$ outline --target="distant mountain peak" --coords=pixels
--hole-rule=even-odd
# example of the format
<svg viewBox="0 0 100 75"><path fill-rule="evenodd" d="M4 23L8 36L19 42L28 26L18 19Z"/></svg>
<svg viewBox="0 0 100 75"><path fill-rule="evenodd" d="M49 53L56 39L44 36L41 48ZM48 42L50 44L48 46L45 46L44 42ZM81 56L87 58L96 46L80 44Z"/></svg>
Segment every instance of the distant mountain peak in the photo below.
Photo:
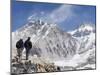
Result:
<svg viewBox="0 0 100 75"><path fill-rule="evenodd" d="M91 33L95 33L95 29L94 25L90 24L84 24L80 25L77 29L67 32L74 36L77 37L89 35Z"/></svg>
<svg viewBox="0 0 100 75"><path fill-rule="evenodd" d="M88 24L84 24L80 26L78 30L81 31L93 31L94 29L93 25Z"/></svg>

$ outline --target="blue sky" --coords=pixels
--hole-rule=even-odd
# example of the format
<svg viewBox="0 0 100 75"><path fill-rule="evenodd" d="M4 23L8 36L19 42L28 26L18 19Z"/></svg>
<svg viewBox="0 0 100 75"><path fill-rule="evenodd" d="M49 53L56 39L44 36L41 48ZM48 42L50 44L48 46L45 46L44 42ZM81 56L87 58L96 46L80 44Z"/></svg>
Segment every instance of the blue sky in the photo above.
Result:
<svg viewBox="0 0 100 75"><path fill-rule="evenodd" d="M12 31L14 31L21 27L31 19L37 18L45 20L46 22L55 23L62 29L66 31L72 30L78 27L79 25L83 24L87 23L85 24L90 24L95 25L96 23L96 8L95 6L91 6L77 5L61 4L48 3L32 2L24 2L16 1L12 1L12 5L11 9L12 9L11 13L12 21Z"/></svg>

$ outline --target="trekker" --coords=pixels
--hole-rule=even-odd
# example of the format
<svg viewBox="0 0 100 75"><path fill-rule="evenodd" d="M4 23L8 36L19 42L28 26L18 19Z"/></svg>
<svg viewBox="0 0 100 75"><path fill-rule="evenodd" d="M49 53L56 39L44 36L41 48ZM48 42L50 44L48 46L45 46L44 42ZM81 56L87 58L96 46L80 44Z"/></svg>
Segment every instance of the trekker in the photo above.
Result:
<svg viewBox="0 0 100 75"><path fill-rule="evenodd" d="M22 55L22 52L24 48L24 44L22 39L19 40L19 42L18 40L16 44L17 52L19 58L19 60Z"/></svg>
<svg viewBox="0 0 100 75"><path fill-rule="evenodd" d="M61 71L60 67L58 65L57 67L57 71Z"/></svg>
<svg viewBox="0 0 100 75"><path fill-rule="evenodd" d="M32 42L30 41L30 37L27 37L29 38L25 41L24 46L26 50L26 60L28 60L29 53L32 47Z"/></svg>

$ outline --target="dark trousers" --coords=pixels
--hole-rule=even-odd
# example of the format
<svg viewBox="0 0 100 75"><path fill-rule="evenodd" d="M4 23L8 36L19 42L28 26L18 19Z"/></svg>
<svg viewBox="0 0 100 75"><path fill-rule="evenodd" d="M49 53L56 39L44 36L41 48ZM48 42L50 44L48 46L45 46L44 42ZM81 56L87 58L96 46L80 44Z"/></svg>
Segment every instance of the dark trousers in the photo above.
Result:
<svg viewBox="0 0 100 75"><path fill-rule="evenodd" d="M26 49L26 60L28 60L30 49Z"/></svg>

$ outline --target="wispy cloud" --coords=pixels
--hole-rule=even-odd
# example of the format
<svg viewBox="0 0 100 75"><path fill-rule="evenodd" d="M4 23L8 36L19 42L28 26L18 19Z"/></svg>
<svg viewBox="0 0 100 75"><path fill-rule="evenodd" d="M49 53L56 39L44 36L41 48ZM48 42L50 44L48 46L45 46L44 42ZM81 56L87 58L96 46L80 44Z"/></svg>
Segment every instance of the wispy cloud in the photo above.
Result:
<svg viewBox="0 0 100 75"><path fill-rule="evenodd" d="M61 5L61 6L52 12L49 17L50 17L50 19L54 22L59 23L65 21L66 19L70 19L71 17L75 15L72 10L72 5Z"/></svg>
<svg viewBox="0 0 100 75"><path fill-rule="evenodd" d="M29 16L27 20L32 20L37 19L41 19L46 17L46 15L44 11L40 11L42 12L36 12L38 13L34 12L31 16Z"/></svg>
<svg viewBox="0 0 100 75"><path fill-rule="evenodd" d="M38 13L34 13L33 15L28 18L28 20L35 18L39 18L46 21L56 23L60 23L66 20L66 19L70 19L71 17L75 15L72 10L72 5L61 5L61 6L55 9L50 13L46 13L45 11L42 11Z"/></svg>
<svg viewBox="0 0 100 75"><path fill-rule="evenodd" d="M34 16L35 18L37 14L35 12L33 15L29 16L27 20L30 20L34 18Z"/></svg>

